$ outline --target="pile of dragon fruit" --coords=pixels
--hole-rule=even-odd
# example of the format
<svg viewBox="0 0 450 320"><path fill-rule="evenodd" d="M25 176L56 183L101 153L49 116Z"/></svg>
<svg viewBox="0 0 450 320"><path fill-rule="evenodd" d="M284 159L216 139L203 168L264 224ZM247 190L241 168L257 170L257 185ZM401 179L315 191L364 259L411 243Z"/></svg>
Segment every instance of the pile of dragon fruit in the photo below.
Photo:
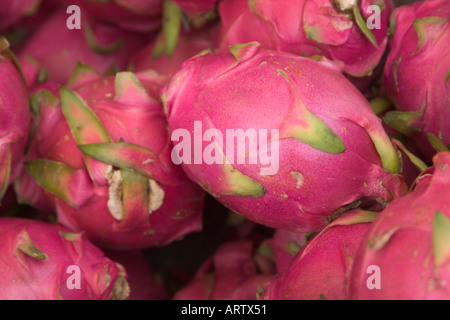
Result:
<svg viewBox="0 0 450 320"><path fill-rule="evenodd" d="M0 0L0 299L37 300L70 299L189 300L395 300L450 299L450 1L333 0Z"/></svg>

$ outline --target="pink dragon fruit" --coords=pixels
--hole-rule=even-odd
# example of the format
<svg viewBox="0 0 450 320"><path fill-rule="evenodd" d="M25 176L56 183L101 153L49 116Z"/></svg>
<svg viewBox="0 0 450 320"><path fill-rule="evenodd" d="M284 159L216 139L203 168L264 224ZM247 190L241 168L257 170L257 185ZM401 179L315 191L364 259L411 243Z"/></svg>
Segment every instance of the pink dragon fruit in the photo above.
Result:
<svg viewBox="0 0 450 320"><path fill-rule="evenodd" d="M2 201L0 207L0 217L9 216L14 213L15 208L18 204L17 202L17 198L12 184L11 186L7 188L3 196Z"/></svg>
<svg viewBox="0 0 450 320"><path fill-rule="evenodd" d="M164 0L167 2L171 2L177 6L182 13L183 18L185 22L191 28L200 28L206 26L213 21L219 21L216 6L217 0Z"/></svg>
<svg viewBox="0 0 450 320"><path fill-rule="evenodd" d="M60 223L74 230L85 231L90 240L101 246L116 249L139 249L151 246L163 246L189 233L200 230L202 225L203 190L187 178L181 169L173 164L170 158L171 144L161 102L157 98L163 79L154 73L141 73L119 72L116 76L102 77L86 67L80 67L70 82L70 87L61 87L59 99L47 90L40 91L32 97L36 126L27 155L26 170L16 184L20 201L36 207L55 208Z"/></svg>
<svg viewBox="0 0 450 320"><path fill-rule="evenodd" d="M216 251L212 257L204 262L190 283L176 293L173 300L256 300L257 288L264 281L268 279L271 275L258 272L258 268L252 256L254 250L252 241L246 240L238 240L222 244Z"/></svg>
<svg viewBox="0 0 450 320"><path fill-rule="evenodd" d="M170 297L169 292L165 285L164 281L154 270L147 257L146 256L144 251L135 251L103 250L106 256L124 267L127 273L127 280L130 290L127 300L168 300Z"/></svg>
<svg viewBox="0 0 450 320"><path fill-rule="evenodd" d="M126 299L129 293L125 269L120 265L105 257L102 251L88 241L82 233L74 233L62 226L29 219L13 218L0 218L0 250L2 254L0 261L0 268L2 272L0 279L0 300L89 300Z"/></svg>
<svg viewBox="0 0 450 320"><path fill-rule="evenodd" d="M9 48L9 44L5 37L0 37L0 76L0 143L0 202L7 189L11 182L15 180L19 173L22 163L22 158L28 138L29 129L31 125L31 118L29 110L28 95L26 84L16 63L15 58Z"/></svg>
<svg viewBox="0 0 450 320"><path fill-rule="evenodd" d="M344 214L327 226L303 247L284 271L278 274L265 283L259 291L258 299L275 300L317 300L321 299L338 300L345 300L348 296L349 275L352 269L353 260L359 245L366 232L377 213L356 209Z"/></svg>
<svg viewBox="0 0 450 320"><path fill-rule="evenodd" d="M412 185L421 171L425 170L428 166L423 160L423 155L415 145L413 140L407 137L399 131L392 128L383 121L383 127L389 136L398 145L399 143L401 148L402 174L404 180L408 187ZM381 120L388 112L395 110L391 101L379 92L373 95L370 103L374 111ZM420 164L416 162L417 158Z"/></svg>
<svg viewBox="0 0 450 320"><path fill-rule="evenodd" d="M276 271L279 273L283 272L297 254L298 252L306 243L311 234L303 233L292 232L280 229L277 229L274 234L272 238L263 241L259 248L259 252L263 255L274 261L276 265Z"/></svg>
<svg viewBox="0 0 450 320"><path fill-rule="evenodd" d="M133 53L146 45L149 40L149 36L126 31L113 26L104 25L90 21L87 14L81 14L82 24L82 29L67 29L66 22L68 15L65 10L56 10L34 33L18 53L19 58L30 87L34 87L39 82L39 78L44 71L48 78L62 85L66 84L72 74L77 63L82 62L91 66L103 74L126 69L129 59Z"/></svg>
<svg viewBox="0 0 450 320"><path fill-rule="evenodd" d="M330 61L324 58L319 61L287 53L262 49L259 45L252 43L230 47L230 52L208 53L191 58L171 79L162 92L169 124L175 146L171 156L174 162L183 166L188 176L230 209L257 223L297 232L315 232L349 208L360 205L375 210L372 204L386 202L405 191L403 179L396 174L400 169L397 153L382 126L381 121L374 113L367 101Z"/></svg>
<svg viewBox="0 0 450 320"><path fill-rule="evenodd" d="M163 4L163 0L91 0L63 0L68 5L78 5L83 13L87 13L92 16L95 20L107 24L111 24L126 30L148 34L157 30L161 25L161 17Z"/></svg>
<svg viewBox="0 0 450 320"><path fill-rule="evenodd" d="M355 260L350 283L349 298L354 299L388 300L393 299L400 300L450 299L449 285L450 281L450 205L448 198L450 191L450 152L439 152L433 158L434 165L432 177L430 172L425 172L425 177L416 185L416 189L407 195L392 202L383 210L369 228L355 256Z"/></svg>
<svg viewBox="0 0 450 320"><path fill-rule="evenodd" d="M158 51L158 39L156 39L148 45L135 53L130 60L130 64L128 70L135 72L150 69L154 70L160 74L169 76L181 66L185 61L204 50L211 49L215 47L214 41L215 31L208 29L194 30L182 33L178 39L176 46L171 55Z"/></svg>
<svg viewBox="0 0 450 320"><path fill-rule="evenodd" d="M272 228L267 227L249 220L238 214L232 211L228 210L229 211L223 224L222 234L221 241L230 241L240 239L250 239L256 243L261 243L274 236L275 230ZM210 214L216 214L214 212Z"/></svg>
<svg viewBox="0 0 450 320"><path fill-rule="evenodd" d="M190 15L194 15L200 13L205 13L210 11L214 9L215 5L218 0L174 0L175 3L185 12Z"/></svg>
<svg viewBox="0 0 450 320"><path fill-rule="evenodd" d="M19 22L23 18L32 15L37 11L40 4L41 0L1 0L0 3L1 10L0 13L0 31L3 31Z"/></svg>
<svg viewBox="0 0 450 320"><path fill-rule="evenodd" d="M397 110L387 113L384 119L389 125L406 134L416 141L417 146L430 164L432 158L436 151L428 141L428 134L434 134L446 144L450 143L450 25L450 2L446 0L434 0L430 1L422 1L397 8L392 15L393 36L390 44L390 48L384 71L382 90L393 102Z"/></svg>
<svg viewBox="0 0 450 320"><path fill-rule="evenodd" d="M365 0L359 1L335 0L305 0L283 1L272 0L268 1L258 0L224 0L219 3L219 11L223 26L223 36L222 47L227 48L231 45L256 41L260 43L264 48L284 51L307 56L321 55L344 64L344 73L354 77L366 77L371 75L376 66L380 63L388 42L388 28L389 16L393 6L391 0Z"/></svg>

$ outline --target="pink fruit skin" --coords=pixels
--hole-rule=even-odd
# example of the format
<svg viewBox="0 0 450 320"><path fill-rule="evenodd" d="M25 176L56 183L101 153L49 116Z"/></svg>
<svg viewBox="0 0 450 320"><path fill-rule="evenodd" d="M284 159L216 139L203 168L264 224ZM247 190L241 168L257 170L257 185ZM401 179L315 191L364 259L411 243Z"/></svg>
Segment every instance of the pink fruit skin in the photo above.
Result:
<svg viewBox="0 0 450 320"><path fill-rule="evenodd" d="M174 0L175 3L179 5L182 10L189 14L191 14L204 13L212 10L218 0Z"/></svg>
<svg viewBox="0 0 450 320"><path fill-rule="evenodd" d="M0 31L3 31L19 22L23 18L32 14L37 10L40 2L40 0L1 0L0 5L2 9L0 13Z"/></svg>
<svg viewBox="0 0 450 320"><path fill-rule="evenodd" d="M113 216L107 206L109 195L109 184L105 177L105 164L95 161L92 180L87 171L83 155L76 143L59 103L55 106L41 104L36 118L37 122L36 134L31 141L26 161L41 159L54 160L79 171L67 189L76 205L70 204L39 186L27 172L23 172L16 187L20 201L42 209L56 211L60 223L74 230L85 231L89 239L99 246L114 249L141 249L152 246L163 246L189 233L199 231L202 227L202 214L204 191L188 179L179 167L174 166L170 158L171 148L167 130L167 125L160 101L156 100L160 88L165 78L153 73L141 73L138 77L150 94L142 101L131 92L128 102L115 102L114 76L103 78L97 75L97 78L78 87L72 87L93 111L113 141L118 142L122 138L127 142L146 147L158 155L160 170L167 170L166 175L160 175L156 182L164 192L162 205L149 214L148 207L143 208L137 200L126 204L130 213L120 221Z"/></svg>
<svg viewBox="0 0 450 320"><path fill-rule="evenodd" d="M268 279L270 275L258 273L257 267L252 258L253 248L253 241L241 240L229 242L221 245L214 254L214 256L207 260L199 269L197 273L190 283L176 293L173 299L178 300L256 300L257 288L264 281Z"/></svg>
<svg viewBox="0 0 450 320"><path fill-rule="evenodd" d="M134 250L130 251L112 250L104 250L106 256L116 262L120 263L125 269L127 273L127 279L130 289L130 293L127 300L168 300L170 297L169 293L162 278L157 275L154 270L145 254L145 251L138 251Z"/></svg>
<svg viewBox="0 0 450 320"><path fill-rule="evenodd" d="M407 155L402 152L401 157L402 167L401 174L404 178L405 182L408 186L412 185L420 173L420 171L411 161ZM384 121L383 126L387 134L391 137L395 139L399 139L399 136L407 140L403 144L405 148L415 156L423 160L424 158L423 156L412 140L407 138L400 132L387 125ZM382 119L386 112L382 112L381 114L377 115ZM392 112L393 107L388 110Z"/></svg>
<svg viewBox="0 0 450 320"><path fill-rule="evenodd" d="M346 74L357 77L366 77L371 75L374 68L379 64L387 45L388 40L387 36L389 15L393 7L392 1L382 1L380 20L380 28L375 28L371 30L377 42L377 48L367 39L359 29L355 21L344 14L335 9L331 0L319 0L269 1L255 0L251 1L243 0L226 0L219 3L219 11L223 26L221 47L226 49L231 45L253 41L258 41L264 48L285 51L306 56L321 55L344 64ZM371 5L380 5L380 1L370 0L363 0L359 6L360 11L364 19L368 19L372 14L367 12L367 8Z"/></svg>
<svg viewBox="0 0 450 320"><path fill-rule="evenodd" d="M78 5L84 13L88 13L95 20L107 24L111 24L121 28L122 29L147 34L154 32L161 26L162 0L116 0L104 2L105 1L75 0L63 0L68 5Z"/></svg>
<svg viewBox="0 0 450 320"><path fill-rule="evenodd" d="M49 79L62 85L66 84L72 74L77 63L82 62L91 66L102 74L111 70L125 70L132 54L143 47L149 41L149 36L123 30L113 26L100 24L92 21L86 13L81 14L81 29L67 29L66 22L69 16L64 10L55 10L51 16L45 19L18 53L22 65L30 87L37 85L37 74L40 69L45 69ZM104 53L90 46L87 33L90 28L93 32L97 43L104 48L121 43L117 48L108 48ZM30 62L30 57L37 61L37 65Z"/></svg>
<svg viewBox="0 0 450 320"><path fill-rule="evenodd" d="M436 152L428 142L427 133L433 133L446 143L450 144L450 45L450 4L447 0L420 1L419 2L397 8L392 15L392 22L394 31L390 44L389 54L386 63L383 76L383 90L393 102L398 111L413 112L423 110L423 114L412 124L411 135L429 163Z"/></svg>
<svg viewBox="0 0 450 320"><path fill-rule="evenodd" d="M130 60L129 70L135 72L151 69L163 75L169 76L181 66L185 61L204 50L215 48L214 37L216 33L208 28L199 31L195 30L181 35L177 42L175 49L171 56L164 54L154 58L152 57L155 46L156 39L140 50L136 52Z"/></svg>
<svg viewBox="0 0 450 320"><path fill-rule="evenodd" d="M299 233L287 231L281 229L277 229L274 234L272 238L267 240L263 242L264 249L270 250L273 256L276 266L276 271L279 273L283 272L285 269L291 262L298 252L305 244L307 240L307 234L303 233Z"/></svg>
<svg viewBox="0 0 450 320"><path fill-rule="evenodd" d="M334 300L345 300L348 296L349 275L352 269L353 260L359 245L370 224L366 219L352 224L352 220L367 213L357 209L346 213L331 223L304 246L295 257L285 270L266 282L259 296L260 299L269 300L317 300L321 299Z"/></svg>
<svg viewBox="0 0 450 320"><path fill-rule="evenodd" d="M449 219L450 209L448 198L450 190L450 152L440 152L433 157L434 169L422 175L420 181L413 192L390 203L379 215L369 228L356 255L350 285L349 298L367 300L410 300L443 299L448 300L450 296L449 284L450 276L450 260L445 258L437 265L433 242L433 221L438 210ZM371 264L379 267L379 280L380 288L369 289L367 283L371 274L366 271ZM448 248L448 240L444 237L439 241L447 241L442 244ZM448 257L448 253L443 257Z"/></svg>
<svg viewBox="0 0 450 320"><path fill-rule="evenodd" d="M2 253L2 259L0 259L0 269L2 270L0 299L5 300L104 300L114 298L126 298L128 293L127 284L125 280L125 272L122 267L104 256L103 252L88 241L82 233L71 233L72 231L62 226L29 219L13 218L1 218L0 223L0 249ZM45 260L35 258L26 254L19 248L27 245L30 238L32 243L41 253L45 254ZM69 277L76 274L68 267L75 266L79 268L80 284L80 289L68 287L68 283L73 283Z"/></svg>
<svg viewBox="0 0 450 320"><path fill-rule="evenodd" d="M5 47L5 51L0 52L0 73L3 77L0 77L0 202L2 195L2 188L7 186L16 179L22 166L23 154L28 139L28 135L31 124L31 116L29 111L28 92L26 84L13 60ZM10 158L10 164L7 163Z"/></svg>
<svg viewBox="0 0 450 320"><path fill-rule="evenodd" d="M225 137L227 129L234 130L267 129L269 133L273 129L279 130L279 171L272 175L260 175L261 163L249 165L249 160L245 158L245 164L232 164L234 171L219 163L206 163L194 164L193 157L181 163L188 176L217 198L221 203L252 221L272 227L298 232L316 232L328 223L327 217L356 200L377 197L390 201L391 196L384 186L389 186L397 195L404 191L404 184L398 176L383 168L382 161L394 171L399 170L397 155L381 124L364 97L328 60L317 61L287 53L265 50L254 44L231 50L235 52L209 53L188 60L169 82L162 94L166 109L168 122L172 133L178 129L186 130L195 141L194 121L202 121L202 134L209 129L216 129ZM304 107L320 119L340 138L346 148L345 152L334 154L322 151L293 137L290 133L309 120L298 118L305 111L297 109ZM239 188L247 185L233 182L231 174L237 172L257 182L259 194L241 193ZM375 140L386 153L382 158L374 146ZM203 142L200 156L204 154L209 142ZM238 148L234 145L234 155Z"/></svg>

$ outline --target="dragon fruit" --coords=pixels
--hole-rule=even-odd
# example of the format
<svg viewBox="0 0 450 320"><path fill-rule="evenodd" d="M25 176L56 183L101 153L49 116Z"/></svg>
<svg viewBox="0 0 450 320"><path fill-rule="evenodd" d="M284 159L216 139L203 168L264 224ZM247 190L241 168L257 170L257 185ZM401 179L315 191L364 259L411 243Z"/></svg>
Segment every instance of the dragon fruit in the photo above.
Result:
<svg viewBox="0 0 450 320"><path fill-rule="evenodd" d="M200 13L205 13L210 11L214 9L215 5L218 0L174 0L175 3L185 12L190 15L194 15Z"/></svg>
<svg viewBox="0 0 450 320"><path fill-rule="evenodd" d="M82 29L68 29L65 24L68 17L65 10L56 10L34 33L21 49L18 55L31 89L38 84L44 73L47 77L42 80L50 79L64 86L69 79L79 61L94 67L102 74L125 70L132 54L146 45L149 40L149 36L126 31L113 26L103 25L90 20L87 14L81 14L82 24Z"/></svg>
<svg viewBox="0 0 450 320"><path fill-rule="evenodd" d="M402 168L402 175L406 184L410 186L413 184L420 172L427 168L428 166L422 159L424 158L422 154L415 145L413 140L407 137L399 131L392 128L383 121L383 127L389 136L398 147L400 145ZM391 101L379 92L373 95L370 103L374 111L381 120L388 112L395 110ZM417 158L420 164L417 163Z"/></svg>
<svg viewBox="0 0 450 320"><path fill-rule="evenodd" d="M127 273L127 280L130 290L127 300L168 300L170 297L168 289L167 289L163 280L154 270L147 257L144 251L103 250L106 256L124 267Z"/></svg>
<svg viewBox="0 0 450 320"><path fill-rule="evenodd" d="M173 300L256 300L257 289L260 284L271 276L270 274L259 273L257 265L253 259L253 242L249 240L238 240L225 243L219 246L213 256L205 261L189 284L178 291L174 296Z"/></svg>
<svg viewBox="0 0 450 320"><path fill-rule="evenodd" d="M369 228L356 254L350 284L349 295L351 299L415 300L436 299L449 299L450 261L449 239L450 231L450 205L448 198L450 191L450 152L439 152L433 158L433 170L424 173L414 191L403 197L393 201L383 210Z"/></svg>
<svg viewBox="0 0 450 320"><path fill-rule="evenodd" d="M263 49L256 43L232 46L228 52L206 53L188 60L161 92L174 145L172 160L183 167L188 176L230 209L255 222L271 227L298 232L316 232L349 208L361 206L378 210L388 201L405 191L403 179L397 174L400 169L398 156L381 123L363 96L330 61L324 58L318 61L288 53Z"/></svg>
<svg viewBox="0 0 450 320"><path fill-rule="evenodd" d="M81 233L74 233L70 230L60 225L35 220L18 218L0 218L0 250L2 254L0 261L0 267L2 274L0 281L0 299L17 300L89 300L126 299L129 293L125 269L120 265L105 257L103 252L95 246Z"/></svg>
<svg viewBox="0 0 450 320"><path fill-rule="evenodd" d="M38 10L41 0L1 0L0 5L2 9L0 12L0 31L3 31L19 22L23 18L34 14Z"/></svg>
<svg viewBox="0 0 450 320"><path fill-rule="evenodd" d="M161 17L163 4L163 0L108 0L104 1L92 0L63 0L68 5L76 5L80 7L82 12L88 14L93 17L94 20L107 24L114 25L122 29L140 33L148 34L156 31L161 25Z"/></svg>
<svg viewBox="0 0 450 320"><path fill-rule="evenodd" d="M263 241L259 248L259 252L263 255L274 261L276 265L276 271L279 273L283 272L297 254L298 252L306 243L311 234L303 233L292 232L280 229L277 229L274 234L270 239Z"/></svg>
<svg viewBox="0 0 450 320"><path fill-rule="evenodd" d="M394 103L396 111L388 112L384 118L388 124L412 138L429 163L436 151L428 141L429 134L435 135L446 144L450 143L450 36L450 3L446 0L434 0L430 1L422 1L397 8L392 15L393 36L390 43L390 48L384 71L382 90Z"/></svg>
<svg viewBox="0 0 450 320"><path fill-rule="evenodd" d="M186 177L181 168L174 165L170 158L171 144L162 105L158 98L158 92L165 78L160 77L155 73L141 73L119 72L116 76L102 77L86 66L80 66L70 81L70 86L60 88L60 100L48 90L39 91L32 97L36 128L26 158L26 170L16 183L19 201L36 207L55 208L60 223L74 230L85 231L89 239L99 246L114 249L140 249L151 246L163 246L187 234L201 229L204 191Z"/></svg>
<svg viewBox="0 0 450 320"><path fill-rule="evenodd" d="M258 294L258 299L273 300L317 300L321 299L338 300L345 300L348 296L349 275L352 269L353 261L359 245L377 213L356 209L344 214L327 226L303 247L284 271L264 283Z"/></svg>
<svg viewBox="0 0 450 320"><path fill-rule="evenodd" d="M166 0L167 2L171 2L179 8L181 12L186 25L190 28L193 27L194 29L204 27L214 21L218 21L218 16L217 11L216 4L219 0L172 0L174 1Z"/></svg>
<svg viewBox="0 0 450 320"><path fill-rule="evenodd" d="M268 1L256 0L224 0L219 3L219 11L222 22L222 47L226 49L231 45L256 41L268 49L279 50L307 56L321 55L344 64L344 70L347 75L355 77L366 77L371 75L376 67L380 63L388 43L388 30L389 16L394 6L390 0L365 0L359 1L335 0L305 0L283 1L272 0Z"/></svg>
<svg viewBox="0 0 450 320"><path fill-rule="evenodd" d="M0 202L7 189L11 182L15 180L19 173L22 163L23 154L28 138L29 129L31 125L31 116L29 111L28 94L26 84L16 63L15 58L9 48L9 44L5 37L0 37L0 73L3 77L0 77L0 178Z"/></svg>
<svg viewBox="0 0 450 320"><path fill-rule="evenodd" d="M175 47L171 55L158 51L158 39L156 39L146 46L135 53L130 61L128 70L134 72L151 69L163 75L169 76L181 66L185 61L204 50L211 49L215 47L214 41L215 31L208 28L207 29L195 30L188 32L183 32L178 39Z"/></svg>

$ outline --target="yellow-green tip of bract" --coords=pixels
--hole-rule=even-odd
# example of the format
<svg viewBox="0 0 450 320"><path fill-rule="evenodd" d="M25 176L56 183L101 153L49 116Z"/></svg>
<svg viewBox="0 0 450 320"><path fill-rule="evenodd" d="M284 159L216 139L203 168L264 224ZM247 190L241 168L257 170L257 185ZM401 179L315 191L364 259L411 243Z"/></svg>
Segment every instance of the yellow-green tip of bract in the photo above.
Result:
<svg viewBox="0 0 450 320"><path fill-rule="evenodd" d="M31 239L28 233L24 230L21 235L22 237L19 244L18 243L17 249L29 256L36 259L41 260L46 260L48 259L47 255L40 250L36 246Z"/></svg>
<svg viewBox="0 0 450 320"><path fill-rule="evenodd" d="M450 219L444 214L437 209L433 221L433 232L432 236L433 248L435 263L436 267L441 267L450 257Z"/></svg>

